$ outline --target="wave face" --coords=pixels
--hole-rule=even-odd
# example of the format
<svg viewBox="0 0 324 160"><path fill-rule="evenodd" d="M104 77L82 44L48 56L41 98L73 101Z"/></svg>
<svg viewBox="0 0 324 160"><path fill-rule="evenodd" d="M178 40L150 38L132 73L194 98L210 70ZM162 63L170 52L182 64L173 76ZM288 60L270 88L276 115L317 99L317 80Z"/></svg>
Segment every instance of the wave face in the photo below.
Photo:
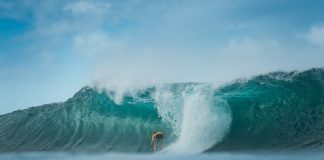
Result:
<svg viewBox="0 0 324 160"><path fill-rule="evenodd" d="M271 150L320 149L324 148L324 88L324 69L312 69L304 72L278 72L257 76L247 80L239 80L217 88L209 84L195 83L184 83L168 84L140 89L124 94L121 100L115 101L117 93L109 90L92 87L84 87L70 99L63 103L50 104L17 111L0 116L0 152L27 151L90 151L137 152L149 152L151 132L156 130L163 131L166 135L166 148L161 152L176 153L199 153L207 151L260 150Z"/></svg>
<svg viewBox="0 0 324 160"><path fill-rule="evenodd" d="M255 77L247 81L243 81L234 83L221 88L215 93L225 99L231 107L233 117L231 130L228 135L224 138L222 142L214 146L211 150L253 150L258 149L271 150L320 149L324 148L324 69L312 69L304 72L289 72L291 73L280 72L272 73Z"/></svg>

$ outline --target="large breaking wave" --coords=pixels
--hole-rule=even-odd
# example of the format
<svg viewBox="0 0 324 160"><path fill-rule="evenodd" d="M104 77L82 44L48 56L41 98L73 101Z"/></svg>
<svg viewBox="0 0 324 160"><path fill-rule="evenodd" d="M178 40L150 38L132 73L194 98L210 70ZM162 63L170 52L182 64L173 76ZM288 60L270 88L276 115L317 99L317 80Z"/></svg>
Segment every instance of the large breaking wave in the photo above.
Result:
<svg viewBox="0 0 324 160"><path fill-rule="evenodd" d="M81 151L150 152L150 138L152 131L159 130L166 133L166 148L161 152L182 153L199 153L207 151L252 150L271 150L320 149L324 148L324 69L312 69L304 72L278 72L257 76L247 80L238 80L217 88L210 84L194 83L182 83L158 85L126 93L122 97L118 102L114 100L117 93L110 90L93 87L84 87L70 99L63 103L50 104L17 111L0 116L0 152L25 151Z"/></svg>

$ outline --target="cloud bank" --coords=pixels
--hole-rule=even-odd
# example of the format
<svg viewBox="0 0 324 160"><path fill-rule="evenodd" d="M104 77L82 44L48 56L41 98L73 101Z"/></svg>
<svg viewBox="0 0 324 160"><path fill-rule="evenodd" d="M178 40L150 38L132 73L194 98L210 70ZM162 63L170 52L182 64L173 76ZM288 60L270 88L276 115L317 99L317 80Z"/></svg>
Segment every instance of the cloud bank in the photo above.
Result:
<svg viewBox="0 0 324 160"><path fill-rule="evenodd" d="M324 26L312 26L309 32L309 33L306 34L307 39L312 43L321 47L324 47Z"/></svg>

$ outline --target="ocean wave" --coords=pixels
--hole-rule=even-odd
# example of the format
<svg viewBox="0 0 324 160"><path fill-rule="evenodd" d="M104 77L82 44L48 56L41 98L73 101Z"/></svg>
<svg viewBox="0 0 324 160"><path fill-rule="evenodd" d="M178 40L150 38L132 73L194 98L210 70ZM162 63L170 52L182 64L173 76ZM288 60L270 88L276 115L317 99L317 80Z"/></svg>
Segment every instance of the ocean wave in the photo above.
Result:
<svg viewBox="0 0 324 160"><path fill-rule="evenodd" d="M120 152L150 152L151 131L159 130L166 134L165 142L166 146L162 152L173 153L194 153L236 150L284 150L307 149L323 149L324 138L324 69L312 69L301 72L277 72L256 76L249 79L236 81L217 88L209 84L201 83L181 83L158 85L123 94L122 98L116 92L104 88L90 87L84 87L71 98L65 102L45 105L17 111L0 116L0 152L31 151L90 151L99 152L103 151ZM119 97L116 103L115 96Z"/></svg>

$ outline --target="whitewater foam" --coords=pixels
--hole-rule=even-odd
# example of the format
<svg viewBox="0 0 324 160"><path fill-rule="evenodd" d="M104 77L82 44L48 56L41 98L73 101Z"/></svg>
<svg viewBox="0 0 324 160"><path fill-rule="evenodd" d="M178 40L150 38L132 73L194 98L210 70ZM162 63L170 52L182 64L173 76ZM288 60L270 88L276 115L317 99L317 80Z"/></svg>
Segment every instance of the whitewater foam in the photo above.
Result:
<svg viewBox="0 0 324 160"><path fill-rule="evenodd" d="M175 94L178 92L171 92L169 88L163 88L158 91L155 97L156 99L158 111L160 116L173 127L174 134L177 136L177 140L163 151L161 152L174 153L187 153L194 154L203 152L221 140L228 131L231 123L231 115L229 111L229 107L225 100L213 97L214 89L211 85L190 85L183 88L180 88L181 94Z"/></svg>

